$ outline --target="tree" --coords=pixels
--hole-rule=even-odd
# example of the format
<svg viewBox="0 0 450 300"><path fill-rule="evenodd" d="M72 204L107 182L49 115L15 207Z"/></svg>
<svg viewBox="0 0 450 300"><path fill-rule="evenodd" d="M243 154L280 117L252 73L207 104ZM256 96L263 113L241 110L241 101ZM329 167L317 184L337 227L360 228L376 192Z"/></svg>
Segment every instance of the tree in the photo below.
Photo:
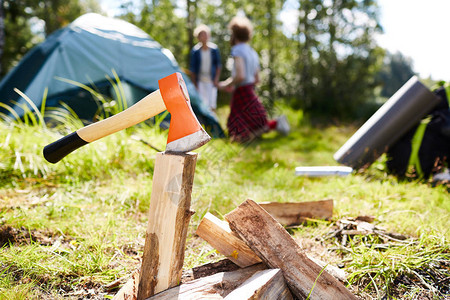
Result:
<svg viewBox="0 0 450 300"><path fill-rule="evenodd" d="M177 60L181 66L187 66L188 48L188 37L186 29L186 18L176 13L184 11L178 6L181 2L174 0L143 0L137 5L130 1L125 3L122 7L124 11L119 17L129 22L134 24L146 32L156 41L160 43L163 47L167 48L175 55ZM139 10L138 14L134 13Z"/></svg>
<svg viewBox="0 0 450 300"><path fill-rule="evenodd" d="M45 36L49 35L53 32L67 25L81 15L85 13L83 7L78 0L69 0L71 1L63 0L27 0L28 8L32 10L31 14L36 17L45 22Z"/></svg>
<svg viewBox="0 0 450 300"><path fill-rule="evenodd" d="M372 94L376 83L375 74L380 66L383 53L377 46L374 40L374 34L381 30L378 20L378 12L376 1L370 0L361 1L353 0L337 0L331 1L309 0L299 0L299 29L298 33L301 51L300 61L296 64L303 69L300 81L300 94L303 98L300 106L314 113L330 116L347 117L354 117L362 106L373 98Z"/></svg>
<svg viewBox="0 0 450 300"><path fill-rule="evenodd" d="M374 89L381 78L376 75L383 62L384 50L379 48L374 41L374 34L381 30L378 20L378 8L375 0L264 0L257 2L249 0L188 0L184 1L174 0L128 0L122 2L119 17L138 26L172 52L183 69L188 69L190 48L196 43L192 33L196 25L204 23L210 27L212 32L211 41L217 44L221 52L223 67L222 78L228 77L231 71L227 68L230 51L228 24L233 17L239 14L245 14L254 24L254 34L251 43L259 55L262 69L260 74L261 82L257 87L259 95L269 110L279 98L286 100L295 108L301 108L313 114L343 118L349 118L358 115L362 107L374 98ZM98 3L94 0L2 0L5 17L5 43L2 61L3 71L11 67L36 43L46 35L69 23L82 13L98 9ZM292 32L284 32L281 14L285 5L296 5L298 19L297 30ZM40 35L29 27L33 24L45 24Z"/></svg>
<svg viewBox="0 0 450 300"><path fill-rule="evenodd" d="M259 87L261 97L270 114L279 95L284 94L280 89L277 78L282 77L285 73L278 67L281 62L278 55L283 51L281 43L283 34L281 30L282 22L277 18L284 4L285 0L265 0L258 3L251 2L244 8L247 16L252 19L255 27L254 34L252 41L253 46L260 56L262 72L261 73L261 83Z"/></svg>
<svg viewBox="0 0 450 300"><path fill-rule="evenodd" d="M413 63L411 58L405 57L402 53L398 52L394 53L387 52L386 56L383 62L383 66L382 70L378 74L379 80L382 84L381 96L389 98L407 81L416 73L413 70Z"/></svg>
<svg viewBox="0 0 450 300"><path fill-rule="evenodd" d="M3 50L5 42L4 18L3 9L3 0L0 0L0 61L1 61L3 54ZM0 64L0 75L2 71L2 66Z"/></svg>
<svg viewBox="0 0 450 300"><path fill-rule="evenodd" d="M2 38L0 33L0 46L3 52L1 56L1 76L5 75L29 50L37 44L43 41L46 36L59 29L65 26L87 11L95 11L100 9L98 2L91 0L20 0L4 0L0 2L2 11L4 14L3 22L4 26L4 43L2 48L1 46ZM42 26L42 32L38 31ZM1 33L1 22L0 24L0 31Z"/></svg>
<svg viewBox="0 0 450 300"><path fill-rule="evenodd" d="M188 48L191 49L195 44L194 36L193 35L196 22L197 14L197 1L195 0L186 0L187 10L187 28L188 44ZM190 61L189 52L186 59L188 66Z"/></svg>
<svg viewBox="0 0 450 300"><path fill-rule="evenodd" d="M4 16L3 20L4 22L4 43L2 48L3 52L1 58L1 71L0 75L4 76L9 70L12 67L40 40L35 38L34 34L32 33L29 20L33 17L29 12L25 10L26 4L24 0L11 1L9 0L4 0L2 3L2 8Z"/></svg>

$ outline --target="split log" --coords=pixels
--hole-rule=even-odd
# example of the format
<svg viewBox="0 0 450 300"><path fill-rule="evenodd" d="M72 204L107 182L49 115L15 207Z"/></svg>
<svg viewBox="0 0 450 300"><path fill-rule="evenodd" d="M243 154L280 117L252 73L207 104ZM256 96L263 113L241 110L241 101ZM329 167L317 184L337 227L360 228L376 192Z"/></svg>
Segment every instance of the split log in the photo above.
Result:
<svg viewBox="0 0 450 300"><path fill-rule="evenodd" d="M218 251L239 266L243 268L261 262L261 260L246 244L236 233L232 232L227 222L221 220L209 213L207 213L200 223L195 233L206 241Z"/></svg>
<svg viewBox="0 0 450 300"><path fill-rule="evenodd" d="M224 259L219 261L211 263L204 264L191 269L183 270L181 282L186 283L195 279L209 276L217 273L235 271L241 268L228 259Z"/></svg>
<svg viewBox="0 0 450 300"><path fill-rule="evenodd" d="M274 202L258 203L263 208L283 226L290 226L299 225L305 222L309 219L331 219L333 211L333 200L319 200L321 201L299 202L292 202L286 203Z"/></svg>
<svg viewBox="0 0 450 300"><path fill-rule="evenodd" d="M138 300L143 300L159 292L178 285L181 279L188 225L192 214L190 210L191 194L197 155L196 153L188 153L179 155L164 153L157 153L156 157L151 198L149 212L149 219L146 236L138 290Z"/></svg>
<svg viewBox="0 0 450 300"><path fill-rule="evenodd" d="M125 284L116 294L113 298L112 300L133 300L137 299L137 293L139 281L139 270L137 270L133 272L131 277Z"/></svg>
<svg viewBox="0 0 450 300"><path fill-rule="evenodd" d="M235 271L241 268L235 264L231 261L227 259L224 259L219 261L198 266L191 269L183 270L182 275L181 281L183 284L197 279L213 275L218 273L229 272ZM139 281L139 270L135 270L132 274L131 278L127 281L117 293L112 300L136 300Z"/></svg>
<svg viewBox="0 0 450 300"><path fill-rule="evenodd" d="M237 288L225 297L225 300L241 300L250 299L254 300L259 299L266 299L289 300L293 299L292 295L285 282L284 278L280 269L267 269L256 273Z"/></svg>
<svg viewBox="0 0 450 300"><path fill-rule="evenodd" d="M212 299L222 299L232 292L232 291L258 271L264 270L267 267L261 263L247 268L242 268L238 270L230 272L225 272L217 273L213 275L197 279L163 291L147 299L149 300L164 300L181 299L185 300Z"/></svg>
<svg viewBox="0 0 450 300"><path fill-rule="evenodd" d="M300 299L305 299L309 297L312 299L356 299L356 297L347 290L344 285L315 263L306 257L301 248L283 227L268 213L260 206L252 200L246 200L237 208L225 216L230 225L230 228L240 236L247 244L269 267L274 269L278 268L282 270L286 282L294 295Z"/></svg>
<svg viewBox="0 0 450 300"><path fill-rule="evenodd" d="M218 251L224 255L228 254L229 261L230 261L241 267L246 267L262 261L247 245L239 236L230 229L228 222L221 220L209 213L207 213L198 226L196 233L206 241ZM310 256L306 252L306 256L317 264L322 268L325 267L325 270L333 276L343 282L346 280L346 273L338 268Z"/></svg>

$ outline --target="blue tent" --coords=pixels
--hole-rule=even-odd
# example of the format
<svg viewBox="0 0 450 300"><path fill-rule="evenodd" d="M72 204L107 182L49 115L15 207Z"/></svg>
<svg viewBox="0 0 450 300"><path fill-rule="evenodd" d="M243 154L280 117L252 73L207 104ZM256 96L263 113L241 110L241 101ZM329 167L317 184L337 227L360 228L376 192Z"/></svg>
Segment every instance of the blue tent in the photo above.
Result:
<svg viewBox="0 0 450 300"><path fill-rule="evenodd" d="M62 101L70 106L78 115L81 119L92 120L99 107L90 92L67 81L69 80L92 87L103 94L114 97L113 88L107 77L114 79L116 73L128 92L126 97L129 104L133 104L147 94L158 89L158 80L175 72L182 72L190 95L192 107L199 120L213 136L223 136L223 132L215 115L210 112L200 99L195 87L189 79L180 69L173 55L169 50L164 48L138 27L119 19L108 18L95 13L89 13L78 18L68 26L50 35L44 42L32 49L12 71L6 75L0 83L0 101L13 107L19 116L23 115L22 105L27 102L14 91L15 87L24 93L40 108L45 90L48 89L46 107L58 107ZM5 109L0 112L8 113Z"/></svg>

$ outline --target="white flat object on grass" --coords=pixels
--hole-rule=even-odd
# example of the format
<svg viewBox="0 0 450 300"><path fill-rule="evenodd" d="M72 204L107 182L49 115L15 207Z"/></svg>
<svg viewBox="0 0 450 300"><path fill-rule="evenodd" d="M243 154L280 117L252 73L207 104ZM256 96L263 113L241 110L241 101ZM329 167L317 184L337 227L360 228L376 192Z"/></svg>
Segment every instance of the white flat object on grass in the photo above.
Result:
<svg viewBox="0 0 450 300"><path fill-rule="evenodd" d="M354 170L350 167L340 166L307 166L303 167L296 167L295 170L295 174L298 176L318 177L327 176L346 176L350 174Z"/></svg>

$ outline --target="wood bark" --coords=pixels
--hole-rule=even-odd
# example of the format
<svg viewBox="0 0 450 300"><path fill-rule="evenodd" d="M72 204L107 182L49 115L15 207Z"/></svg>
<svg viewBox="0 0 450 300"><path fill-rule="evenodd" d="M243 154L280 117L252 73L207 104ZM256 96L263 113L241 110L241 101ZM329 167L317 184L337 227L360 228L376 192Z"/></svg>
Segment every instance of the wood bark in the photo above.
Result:
<svg viewBox="0 0 450 300"><path fill-rule="evenodd" d="M197 154L193 153L188 153L181 155L158 153L156 157L149 213L149 219L146 236L138 290L138 300L145 299L159 292L179 284L181 279L184 258L185 246L188 225L192 214L190 210L191 194L194 176Z"/></svg>
<svg viewBox="0 0 450 300"><path fill-rule="evenodd" d="M282 270L286 282L294 295L300 299L344 299L356 299L356 297L347 290L344 285L308 258L305 255L300 247L284 228L266 211L260 206L252 200L246 200L237 208L225 216L230 225L230 228L237 233L258 256L271 268L278 268Z"/></svg>
<svg viewBox="0 0 450 300"><path fill-rule="evenodd" d="M228 222L219 219L211 214L207 213L198 226L196 233L222 254L227 255L230 261L241 267L246 267L262 261L245 242L235 233L231 231ZM334 266L314 258L305 253L308 258L317 264L322 268L325 267L326 271L339 280L343 282L346 280L346 272Z"/></svg>
<svg viewBox="0 0 450 300"><path fill-rule="evenodd" d="M241 268L228 259L224 259L219 261L205 264L187 270L183 270L182 275L181 283L186 283L195 279L209 276L217 273L235 271Z"/></svg>
<svg viewBox="0 0 450 300"><path fill-rule="evenodd" d="M136 300L137 298L137 293L139 281L139 270L137 270L133 272L131 277L125 284L116 294L113 298L112 300Z"/></svg>
<svg viewBox="0 0 450 300"><path fill-rule="evenodd" d="M293 202L285 203L275 202L259 203L259 205L267 211L271 215L281 224L284 226L291 226L298 225L303 223L308 219L331 219L333 211L333 200L319 200L321 201L299 202Z"/></svg>
<svg viewBox="0 0 450 300"><path fill-rule="evenodd" d="M219 261L198 266L191 269L183 270L181 280L182 284L184 284L197 279L213 275L218 273L225 272L230 272L235 271L241 268L235 264L228 259L224 259ZM136 300L139 281L139 270L135 270L132 274L131 278L124 284L116 294L112 300Z"/></svg>

